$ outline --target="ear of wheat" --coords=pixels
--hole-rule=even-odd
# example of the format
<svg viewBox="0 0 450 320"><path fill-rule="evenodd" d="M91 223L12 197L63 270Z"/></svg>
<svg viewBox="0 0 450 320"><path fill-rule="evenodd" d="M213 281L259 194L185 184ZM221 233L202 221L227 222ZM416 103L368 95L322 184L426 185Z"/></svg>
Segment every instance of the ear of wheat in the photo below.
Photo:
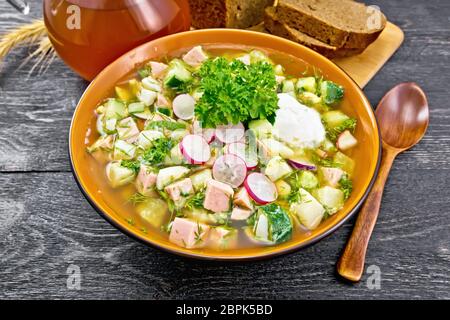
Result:
<svg viewBox="0 0 450 320"><path fill-rule="evenodd" d="M31 73L38 68L42 71L46 70L55 56L55 52L47 35L47 30L43 20L37 20L31 23L11 30L1 36L0 41L0 69L3 59L16 47L23 46L36 47L29 55L22 64L23 65L35 59L35 63L29 72Z"/></svg>

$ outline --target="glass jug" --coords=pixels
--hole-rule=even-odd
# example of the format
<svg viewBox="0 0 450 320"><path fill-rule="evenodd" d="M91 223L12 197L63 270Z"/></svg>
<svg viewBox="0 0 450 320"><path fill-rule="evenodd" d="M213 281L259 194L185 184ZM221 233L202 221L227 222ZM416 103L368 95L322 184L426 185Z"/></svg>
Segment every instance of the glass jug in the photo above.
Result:
<svg viewBox="0 0 450 320"><path fill-rule="evenodd" d="M44 17L50 40L58 54L72 69L85 79L90 81L106 66L124 53L143 43L166 35L189 30L190 26L190 17L188 0L44 0Z"/></svg>

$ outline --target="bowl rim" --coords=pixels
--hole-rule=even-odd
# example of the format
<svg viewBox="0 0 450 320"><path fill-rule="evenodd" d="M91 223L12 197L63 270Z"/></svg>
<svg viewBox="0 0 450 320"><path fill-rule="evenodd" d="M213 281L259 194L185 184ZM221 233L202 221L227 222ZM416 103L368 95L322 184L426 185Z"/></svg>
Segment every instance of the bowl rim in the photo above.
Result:
<svg viewBox="0 0 450 320"><path fill-rule="evenodd" d="M333 233L352 217L360 208L368 196L372 189L379 172L382 153L382 141L379 126L374 111L370 102L363 91L352 77L344 70L332 61L313 50L307 47L289 40L269 34L248 30L220 28L222 29L210 29L192 30L178 33L159 38L145 43L125 53L107 66L91 81L81 96L73 113L69 129L68 146L68 151L71 170L77 185L88 202L102 218L124 234L139 242L167 253L171 253L186 258L193 258L201 260L218 261L252 261L263 260L289 254L310 246L329 236ZM291 45L298 46L333 65L340 71L354 84L363 100L365 106L369 106L368 110L376 128L376 140L378 143L377 157L375 169L368 185L364 193L353 208L352 207L343 218L324 232L304 242L299 243L288 248L253 254L247 254L240 256L231 256L219 254L213 255L204 253L190 252L183 248L177 249L167 247L156 241L143 237L136 233L128 230L118 223L98 206L96 202L90 195L82 184L75 168L72 146L72 134L76 116L82 102L92 86L101 76L104 73L125 57L131 55L141 47L150 46L152 42L162 41L169 38L174 38L187 35L193 33L211 33L209 32L230 33L248 33L275 39L277 41L287 42Z"/></svg>

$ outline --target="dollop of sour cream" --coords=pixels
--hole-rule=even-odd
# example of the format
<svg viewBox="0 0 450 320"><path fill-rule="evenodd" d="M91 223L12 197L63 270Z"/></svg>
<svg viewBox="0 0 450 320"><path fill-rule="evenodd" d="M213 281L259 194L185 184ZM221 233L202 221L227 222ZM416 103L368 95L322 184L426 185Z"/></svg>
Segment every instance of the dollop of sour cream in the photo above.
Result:
<svg viewBox="0 0 450 320"><path fill-rule="evenodd" d="M324 141L326 134L325 129L321 121L320 115L317 111L302 104L295 98L289 94L283 93L278 94L278 104L279 108L276 112L276 115L274 127L274 133L275 137L289 145L296 148L316 148Z"/></svg>

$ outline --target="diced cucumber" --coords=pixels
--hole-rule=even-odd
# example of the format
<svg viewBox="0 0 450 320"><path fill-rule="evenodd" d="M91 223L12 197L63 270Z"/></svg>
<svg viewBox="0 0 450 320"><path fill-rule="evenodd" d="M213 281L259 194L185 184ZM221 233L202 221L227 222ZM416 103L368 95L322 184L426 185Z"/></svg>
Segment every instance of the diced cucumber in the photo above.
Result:
<svg viewBox="0 0 450 320"><path fill-rule="evenodd" d="M341 111L337 110L333 110L331 111L326 112L322 115L322 119L325 124L327 128L332 129L337 127L343 124L345 121L350 119L350 117L345 114Z"/></svg>
<svg viewBox="0 0 450 320"><path fill-rule="evenodd" d="M293 157L294 153L294 151L293 150L282 143L274 139L262 139L261 142L262 143L267 147L269 153L272 157L278 155L285 159L287 159Z"/></svg>
<svg viewBox="0 0 450 320"><path fill-rule="evenodd" d="M105 120L111 119L115 119L119 120L124 118L128 115L127 110L125 104L115 99L108 99L108 100L105 105Z"/></svg>
<svg viewBox="0 0 450 320"><path fill-rule="evenodd" d="M284 67L281 65L279 64L274 67L274 71L275 75L280 76L284 76Z"/></svg>
<svg viewBox="0 0 450 320"><path fill-rule="evenodd" d="M164 107L160 107L156 108L156 111L169 117L173 117L173 113L172 109Z"/></svg>
<svg viewBox="0 0 450 320"><path fill-rule="evenodd" d="M101 135L106 135L106 133L104 129L104 114L99 114L96 121L96 126L97 132Z"/></svg>
<svg viewBox="0 0 450 320"><path fill-rule="evenodd" d="M318 179L314 173L313 172L304 170L300 173L299 182L300 180L300 185L305 189L310 190L318 187L319 183Z"/></svg>
<svg viewBox="0 0 450 320"><path fill-rule="evenodd" d="M344 91L343 87L331 81L324 81L321 83L320 90L320 95L323 102L328 105L334 104L338 102L342 99L344 95Z"/></svg>
<svg viewBox="0 0 450 320"><path fill-rule="evenodd" d="M266 62L272 64L274 64L273 63L269 57L264 53L262 51L256 50L252 50L249 54L251 63Z"/></svg>
<svg viewBox="0 0 450 320"><path fill-rule="evenodd" d="M297 92L302 92L306 91L311 93L315 93L317 89L316 77L305 77L305 78L301 78L297 80L296 86Z"/></svg>
<svg viewBox="0 0 450 320"><path fill-rule="evenodd" d="M145 131L141 131L139 135L137 140L138 144L141 148L146 149L152 146L154 141L160 138L164 137L163 133L153 130L143 130Z"/></svg>
<svg viewBox="0 0 450 320"><path fill-rule="evenodd" d="M280 199L286 199L289 195L291 192L291 187L286 181L282 180L279 180L275 182L275 185L277 189L278 195Z"/></svg>
<svg viewBox="0 0 450 320"><path fill-rule="evenodd" d="M354 170L355 164L354 160L347 156L341 152L337 152L333 158L333 162L337 165L343 170L350 176L352 176Z"/></svg>
<svg viewBox="0 0 450 320"><path fill-rule="evenodd" d="M142 88L138 96L139 101L140 101L145 104L144 105L148 107L154 103L157 97L157 92L143 88Z"/></svg>
<svg viewBox="0 0 450 320"><path fill-rule="evenodd" d="M321 147L325 152L329 153L333 153L337 151L337 149L335 145L332 141L327 138L322 142Z"/></svg>
<svg viewBox="0 0 450 320"><path fill-rule="evenodd" d="M145 108L145 104L141 102L136 102L128 105L128 111L130 114L134 114L144 112Z"/></svg>
<svg viewBox="0 0 450 320"><path fill-rule="evenodd" d="M165 157L164 164L169 166L178 165L185 163L185 159L181 152L179 144L176 144L171 150L169 154Z"/></svg>
<svg viewBox="0 0 450 320"><path fill-rule="evenodd" d="M184 177L188 174L190 170L188 168L181 166L175 166L171 167L168 167L160 170L158 174L157 179L156 185L158 190L161 190L168 185Z"/></svg>
<svg viewBox="0 0 450 320"><path fill-rule="evenodd" d="M292 169L285 160L283 160L280 156L276 156L271 159L268 162L264 171L264 173L270 180L275 182L276 181L288 175L293 171Z"/></svg>
<svg viewBox="0 0 450 320"><path fill-rule="evenodd" d="M329 214L334 214L343 207L344 203L344 193L339 189L333 188L329 186L325 186L318 189L313 192L315 197L322 205L326 209Z"/></svg>
<svg viewBox="0 0 450 320"><path fill-rule="evenodd" d="M111 119L105 119L104 129L106 133L111 134L116 132L117 120L118 119L113 118Z"/></svg>
<svg viewBox="0 0 450 320"><path fill-rule="evenodd" d="M161 86L158 81L153 78L149 76L141 80L142 84L142 85L145 89L157 92L161 92L162 90Z"/></svg>
<svg viewBox="0 0 450 320"><path fill-rule="evenodd" d="M155 228L160 228L163 224L166 218L168 218L168 207L167 202L163 200L158 198L148 198L147 200L139 204L136 209L141 218Z"/></svg>
<svg viewBox="0 0 450 320"><path fill-rule="evenodd" d="M188 71L183 61L177 59L173 59L170 63L168 69L166 77L164 79L164 86L172 88L177 88L183 83L191 81L192 77L191 72Z"/></svg>
<svg viewBox="0 0 450 320"><path fill-rule="evenodd" d="M284 80L282 84L282 89L281 89L283 93L293 92L295 91L295 87L294 80Z"/></svg>
<svg viewBox="0 0 450 320"><path fill-rule="evenodd" d="M319 97L313 93L305 91L298 94L298 97L300 101L308 106L312 106L312 107L316 106L320 106L322 101L320 97Z"/></svg>
<svg viewBox="0 0 450 320"><path fill-rule="evenodd" d="M127 140L131 138L135 138L139 133L139 130L136 123L131 116L118 122L116 126L117 134L118 132L119 139L123 140Z"/></svg>
<svg viewBox="0 0 450 320"><path fill-rule="evenodd" d="M206 184L208 180L212 179L212 171L209 169L205 169L190 176L195 191L198 191L206 187Z"/></svg>
<svg viewBox="0 0 450 320"><path fill-rule="evenodd" d="M144 111L142 112L137 113L133 114L135 117L146 120L153 119L155 115L150 111L149 107L145 107Z"/></svg>
<svg viewBox="0 0 450 320"><path fill-rule="evenodd" d="M135 177L135 173L132 169L121 166L121 162L119 161L109 162L106 168L106 175L108 179L109 184L114 188L122 186L132 182Z"/></svg>
<svg viewBox="0 0 450 320"><path fill-rule="evenodd" d="M114 147L114 151L113 154L114 160L123 160L130 159L134 158L137 149L134 145L122 140L116 140Z"/></svg>
<svg viewBox="0 0 450 320"><path fill-rule="evenodd" d="M190 133L188 130L184 129L176 129L170 133L170 138L175 141L181 141L184 137Z"/></svg>
<svg viewBox="0 0 450 320"><path fill-rule="evenodd" d="M326 211L323 207L310 193L303 189L299 189L300 197L300 201L291 204L290 208L290 212L296 215L303 226L310 230L314 230L321 222Z"/></svg>
<svg viewBox="0 0 450 320"><path fill-rule="evenodd" d="M103 151L109 152L113 150L114 144L114 137L110 135L103 135L98 138L92 145L87 148L88 153L93 153L100 150Z"/></svg>
<svg viewBox="0 0 450 320"><path fill-rule="evenodd" d="M256 238L263 241L269 241L269 221L266 215L264 214L259 214L254 226L254 233Z"/></svg>
<svg viewBox="0 0 450 320"><path fill-rule="evenodd" d="M271 137L272 132L273 128L270 122L266 119L260 119L258 120L253 120L249 122L249 129L254 130L252 131L256 134L256 138L263 139Z"/></svg>

